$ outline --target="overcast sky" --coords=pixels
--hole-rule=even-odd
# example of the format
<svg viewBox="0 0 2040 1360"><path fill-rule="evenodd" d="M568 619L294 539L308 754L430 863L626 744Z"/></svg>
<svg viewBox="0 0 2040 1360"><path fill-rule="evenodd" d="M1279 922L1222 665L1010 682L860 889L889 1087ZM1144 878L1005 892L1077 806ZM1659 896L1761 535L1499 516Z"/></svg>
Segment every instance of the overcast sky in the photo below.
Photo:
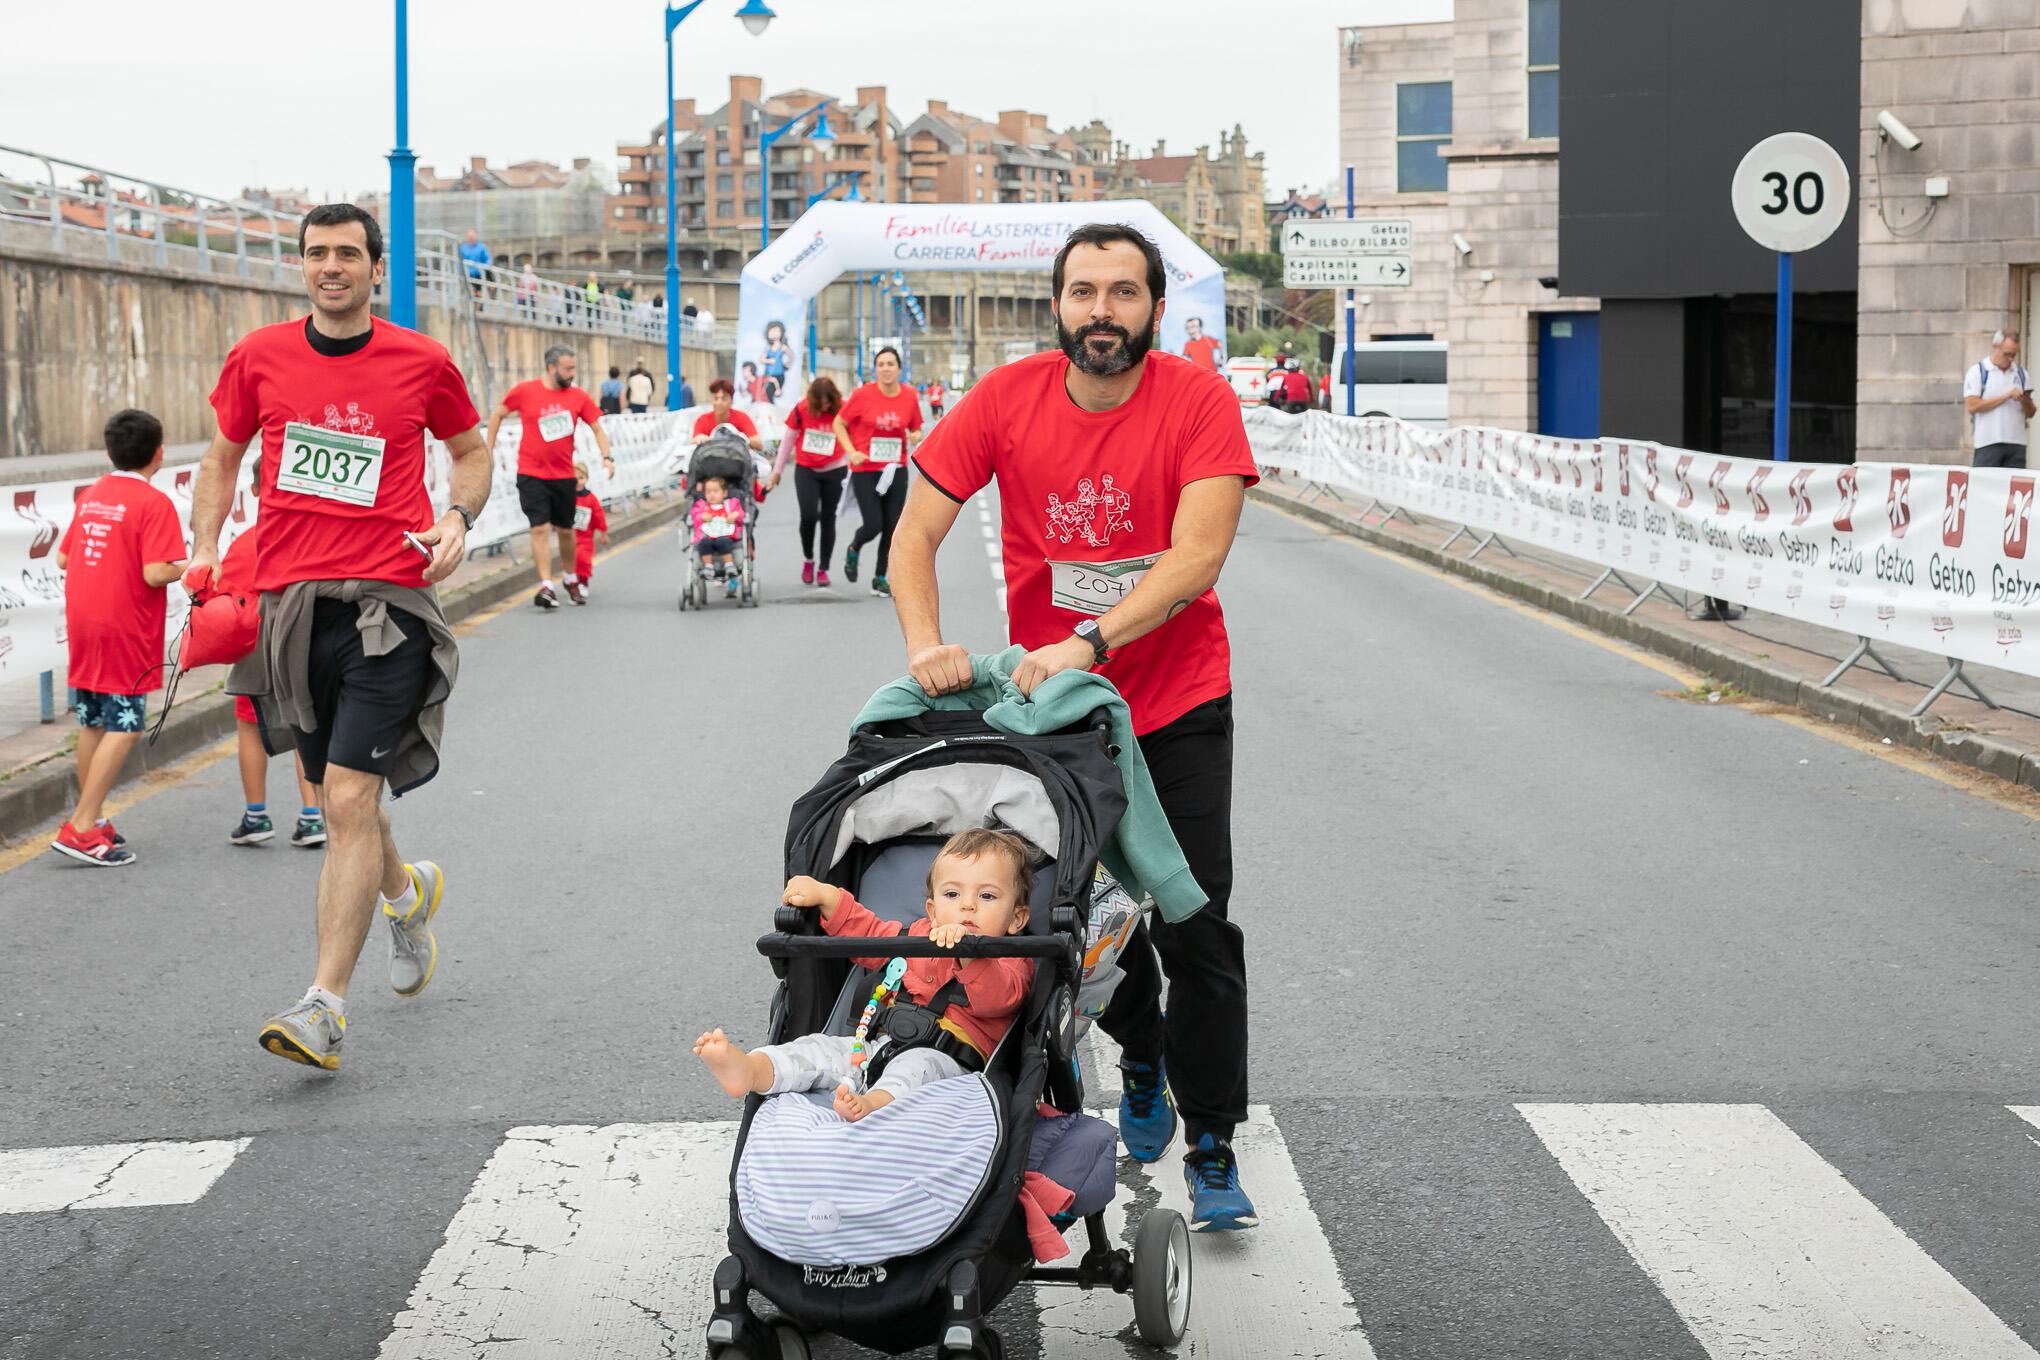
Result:
<svg viewBox="0 0 2040 1360"><path fill-rule="evenodd" d="M1266 158L1267 190L1322 186L1336 174L1338 27L1450 17L1452 0L1119 0L1020 0L770 0L779 17L763 37L751 38L733 17L739 0L709 0L677 30L677 92L711 109L724 102L730 72L762 76L768 91L804 86L850 99L859 85L886 85L895 110L910 121L932 96L988 120L1005 107L1043 112L1059 130L1100 118L1142 153L1164 137L1172 153L1212 144L1237 121ZM0 142L224 197L246 186L301 187L328 198L385 186L393 132L392 1L320 6L234 0L74 0L63 4L12 6L0 66ZM589 156L613 170L616 143L641 137L663 114L662 42L657 0L496 1L411 0L411 142L421 161L444 171L480 154L494 163Z"/></svg>

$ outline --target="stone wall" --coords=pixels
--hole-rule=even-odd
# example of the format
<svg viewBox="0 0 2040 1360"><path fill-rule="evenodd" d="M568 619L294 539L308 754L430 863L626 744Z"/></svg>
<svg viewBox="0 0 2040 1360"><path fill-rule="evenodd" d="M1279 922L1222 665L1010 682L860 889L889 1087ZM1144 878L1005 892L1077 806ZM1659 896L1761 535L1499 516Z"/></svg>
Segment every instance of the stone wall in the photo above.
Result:
<svg viewBox="0 0 2040 1360"><path fill-rule="evenodd" d="M2040 0L1865 0L1861 36L1861 112L1857 167L1859 202L1857 389L1858 458L1869 460L1967 462L1971 427L1960 402L1963 372L1987 354L1991 331L2011 325L2025 332L2026 363L2032 363L2032 278L2040 262ZM1923 139L1916 152L1879 140L1876 119L1883 108L1891 111ZM1929 176L1946 176L1952 191L1929 216L1921 185Z"/></svg>
<svg viewBox="0 0 2040 1360"><path fill-rule="evenodd" d="M306 313L302 287L156 270L113 262L91 262L11 248L0 259L0 459L96 450L107 415L127 405L149 410L163 421L168 445L209 440L215 426L207 400L228 350L240 336L257 327ZM481 349L464 317L428 307L421 309L421 330L443 339L467 376L476 402L483 407L517 380L542 374L544 348L563 341L578 349L584 383L592 390L611 363L626 369L640 358L655 375L664 372L663 344L494 321L481 323ZM688 349L683 367L699 396L722 365L711 353Z"/></svg>

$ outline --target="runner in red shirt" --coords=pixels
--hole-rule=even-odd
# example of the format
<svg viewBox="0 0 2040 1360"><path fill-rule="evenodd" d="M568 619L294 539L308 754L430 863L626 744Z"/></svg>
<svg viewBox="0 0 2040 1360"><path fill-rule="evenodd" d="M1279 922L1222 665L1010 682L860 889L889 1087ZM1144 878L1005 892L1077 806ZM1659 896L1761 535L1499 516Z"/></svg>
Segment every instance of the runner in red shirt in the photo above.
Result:
<svg viewBox="0 0 2040 1360"><path fill-rule="evenodd" d="M1129 227L1092 223L1073 232L1054 262L1052 303L1062 352L1033 356L988 373L914 458L923 475L899 528L895 595L913 676L933 695L963 689L971 679L968 651L943 641L934 559L963 502L989 483L998 483L1010 639L1030 650L1013 677L1024 694L1063 669L1095 668L1120 687L1163 808L1209 905L1179 923L1150 922L1153 949L1130 947L1120 961L1127 975L1099 1023L1122 1046L1121 1132L1133 1157L1148 1162L1160 1157L1174 1135L1173 1086L1184 1116L1193 1227L1203 1231L1251 1227L1258 1219L1240 1184L1230 1137L1246 1115L1247 1012L1243 934L1230 920L1232 718L1227 634L1214 586L1233 541L1247 486L1256 475L1237 400L1223 379L1181 358L1150 352L1164 307L1165 274L1158 249ZM1170 981L1165 1021L1156 952Z"/></svg>
<svg viewBox="0 0 2040 1360"><path fill-rule="evenodd" d="M575 570L581 585L580 593L575 598L577 604L585 604L590 593L595 551L598 545L606 546L609 540L606 513L599 498L587 488L588 470L586 464L576 462L574 466L577 490L574 523L575 545Z"/></svg>
<svg viewBox="0 0 2040 1360"><path fill-rule="evenodd" d="M858 388L835 418L834 427L839 446L848 451L851 484L863 518L845 553L844 569L848 581L856 582L861 548L875 537L880 543L870 590L875 595L890 595L888 572L891 544L905 503L909 478L903 473L907 452L919 442L923 426L920 397L915 389L900 383L901 359L897 350L887 345L874 356L875 381Z"/></svg>
<svg viewBox="0 0 2040 1360"><path fill-rule="evenodd" d="M834 422L844 403L832 379L822 376L810 383L802 400L788 412L785 433L767 485L775 490L789 456L795 460L795 488L800 514L800 539L804 560L801 576L802 583L828 587L835 540L837 512L848 467L848 458L834 431ZM816 534L819 533L819 568L816 559Z"/></svg>
<svg viewBox="0 0 2040 1360"><path fill-rule="evenodd" d="M762 450L763 442L752 419L744 412L732 410L735 387L727 378L716 378L709 386L711 409L697 417L693 430L692 442L699 443L706 439L719 425L728 424L744 435L754 450Z"/></svg>
<svg viewBox="0 0 2040 1360"><path fill-rule="evenodd" d="M547 611L559 608L551 577L555 541L558 547L566 592L576 604L582 603L582 581L571 565L576 561L575 522L576 485L574 463L576 425L585 424L592 430L607 473L613 476L615 469L598 404L574 384L578 357L570 347L554 345L545 352L546 377L542 380L527 380L512 387L491 416L485 443L493 452L500 426L514 412L521 422L516 481L520 504L527 518L539 585L532 604Z"/></svg>
<svg viewBox="0 0 2040 1360"><path fill-rule="evenodd" d="M257 1040L267 1052L331 1071L340 1064L345 992L379 903L390 930L390 982L399 995L416 995L432 978L438 955L431 921L442 900L446 877L432 861L402 862L381 805L386 782L398 774L403 792L437 773L444 711L457 667L456 642L432 587L460 565L468 531L489 494L492 465L464 379L442 345L420 333L372 318L369 303L385 272L379 223L356 204L327 204L311 210L300 224L300 252L311 315L255 330L233 347L212 396L219 429L203 460L193 497L194 552L185 583L195 591L212 583L219 565L219 537L248 444L259 436L257 589L261 592L262 643L234 671L229 684L258 701L266 739L279 750L294 744L327 809L328 851L318 887L316 968L305 997L264 1024ZM451 458L449 509L435 518L425 481L427 433L442 439Z"/></svg>
<svg viewBox="0 0 2040 1360"><path fill-rule="evenodd" d="M140 410L122 410L109 419L104 431L107 454L115 470L82 492L56 555L56 566L65 572L65 606L69 688L76 690L78 802L51 845L59 854L89 865L119 867L136 858L101 814L105 798L146 725L146 696L161 688L167 615L165 587L184 571L185 539L172 501L148 483L163 461L162 426L154 417Z"/></svg>
<svg viewBox="0 0 2040 1360"><path fill-rule="evenodd" d="M946 399L946 389L939 380L933 380L927 386L927 396L931 420L940 418L944 410Z"/></svg>
<svg viewBox="0 0 2040 1360"><path fill-rule="evenodd" d="M1223 361L1222 345L1217 339L1204 335L1202 318L1191 317L1185 323L1187 337L1182 354L1194 364L1213 372L1219 372Z"/></svg>

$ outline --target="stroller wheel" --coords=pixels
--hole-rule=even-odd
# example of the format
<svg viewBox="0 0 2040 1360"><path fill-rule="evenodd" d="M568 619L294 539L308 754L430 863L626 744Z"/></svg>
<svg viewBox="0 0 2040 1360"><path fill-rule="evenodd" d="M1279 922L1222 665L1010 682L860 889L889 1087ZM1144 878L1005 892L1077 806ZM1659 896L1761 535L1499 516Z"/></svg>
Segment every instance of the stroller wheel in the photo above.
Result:
<svg viewBox="0 0 2040 1360"><path fill-rule="evenodd" d="M1174 1210L1159 1208L1150 1211L1143 1219L1134 1245L1133 1292L1137 1329L1143 1341L1152 1346L1168 1348L1178 1345L1185 1335L1192 1296L1192 1262L1188 1232L1182 1216Z"/></svg>
<svg viewBox="0 0 2040 1360"><path fill-rule="evenodd" d="M778 1360L811 1360L811 1351L801 1330L793 1324L782 1320L773 1324L772 1331L778 1347Z"/></svg>

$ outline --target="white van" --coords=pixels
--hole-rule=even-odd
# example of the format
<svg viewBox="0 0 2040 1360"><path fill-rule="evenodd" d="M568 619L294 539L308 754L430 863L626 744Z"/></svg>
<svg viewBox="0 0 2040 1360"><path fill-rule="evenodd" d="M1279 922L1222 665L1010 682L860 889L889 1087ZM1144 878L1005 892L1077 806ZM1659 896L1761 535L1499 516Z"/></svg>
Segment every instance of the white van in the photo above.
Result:
<svg viewBox="0 0 2040 1360"><path fill-rule="evenodd" d="M1446 429L1448 410L1447 341L1378 341L1359 344L1352 352L1353 412L1358 416L1391 416L1419 426ZM1331 411L1339 416L1347 413L1347 350L1342 343L1334 354L1330 395Z"/></svg>
<svg viewBox="0 0 2040 1360"><path fill-rule="evenodd" d="M1224 366L1224 373L1243 406L1261 405L1266 401L1268 376L1273 370L1273 360L1257 355L1229 357Z"/></svg>

